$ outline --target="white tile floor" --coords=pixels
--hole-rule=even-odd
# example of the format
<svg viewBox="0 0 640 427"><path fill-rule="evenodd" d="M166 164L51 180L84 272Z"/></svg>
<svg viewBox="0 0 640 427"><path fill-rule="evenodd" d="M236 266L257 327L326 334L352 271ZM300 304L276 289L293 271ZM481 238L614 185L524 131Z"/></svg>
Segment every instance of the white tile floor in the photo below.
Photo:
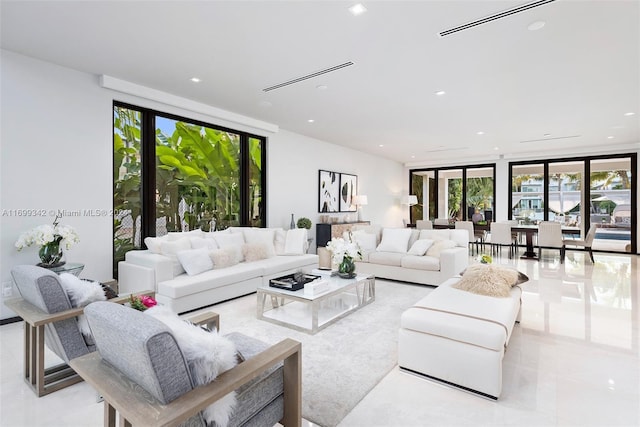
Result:
<svg viewBox="0 0 640 427"><path fill-rule="evenodd" d="M506 256L494 262L514 265L532 279L524 287L522 323L515 328L504 362L503 394L497 403L402 372L395 368L364 398L342 422L340 426L448 426L452 425L611 426L640 426L640 256L597 254L593 265L583 253L570 251L564 265L560 265L557 251L545 251L542 261L509 260ZM84 382L38 399L22 380L22 323L0 326L0 426L96 426L102 423L102 405L96 403L94 391Z"/></svg>

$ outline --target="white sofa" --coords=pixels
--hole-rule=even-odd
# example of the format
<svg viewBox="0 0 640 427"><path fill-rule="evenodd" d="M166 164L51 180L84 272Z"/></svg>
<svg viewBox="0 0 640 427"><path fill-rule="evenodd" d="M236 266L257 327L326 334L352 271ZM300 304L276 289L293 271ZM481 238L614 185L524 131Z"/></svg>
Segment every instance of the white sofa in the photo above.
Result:
<svg viewBox="0 0 640 427"><path fill-rule="evenodd" d="M461 278L457 277L449 279L402 314L399 335L398 363L401 368L469 390L494 399L500 396L502 389L502 362L515 322L519 321L522 289L518 286L512 287L508 297L502 298L480 295L451 287Z"/></svg>
<svg viewBox="0 0 640 427"><path fill-rule="evenodd" d="M171 233L161 238L144 240L150 249L129 251L125 255L125 260L119 263L119 293L126 293L148 289L156 291L156 298L159 303L165 305L177 313L182 313L255 292L258 286L268 285L270 279L301 271L308 272L318 267L318 256L314 254L306 254L307 242L305 229L303 239L299 231L290 233L280 229L262 229L237 227L224 232L208 233L197 232L181 233ZM234 265L226 266L213 264L213 268L190 275L186 273L180 264L180 259L190 248L193 253L194 247L209 244L212 253L223 248L221 244L224 240L229 240L228 234L235 234L234 240L241 238L243 242L241 249L227 243L225 250L229 251L246 249L252 244L257 244L256 239L261 239L266 245L270 239L272 251L267 258L240 262ZM296 245L288 245L288 237L297 232ZM176 253L176 245L184 248Z"/></svg>
<svg viewBox="0 0 640 427"><path fill-rule="evenodd" d="M382 228L375 226L359 226L352 233L352 237L362 248L363 260L356 262L356 267L358 272L374 275L375 277L436 286L448 279L458 274L466 268L469 262L468 235L466 230L445 229L433 230L399 229ZM435 251L435 245L431 246L425 254L412 254L411 249L418 240L427 240L435 242L447 241L446 249ZM388 237L391 244L384 245Z"/></svg>

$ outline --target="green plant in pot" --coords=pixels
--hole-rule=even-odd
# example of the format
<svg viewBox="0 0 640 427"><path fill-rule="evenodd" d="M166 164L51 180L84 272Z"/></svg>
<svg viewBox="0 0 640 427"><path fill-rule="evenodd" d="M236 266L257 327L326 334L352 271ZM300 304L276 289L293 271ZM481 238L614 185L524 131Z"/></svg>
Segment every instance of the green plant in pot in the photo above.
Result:
<svg viewBox="0 0 640 427"><path fill-rule="evenodd" d="M312 223L310 219L305 217L302 217L297 220L297 228L301 228L310 229L312 225Z"/></svg>

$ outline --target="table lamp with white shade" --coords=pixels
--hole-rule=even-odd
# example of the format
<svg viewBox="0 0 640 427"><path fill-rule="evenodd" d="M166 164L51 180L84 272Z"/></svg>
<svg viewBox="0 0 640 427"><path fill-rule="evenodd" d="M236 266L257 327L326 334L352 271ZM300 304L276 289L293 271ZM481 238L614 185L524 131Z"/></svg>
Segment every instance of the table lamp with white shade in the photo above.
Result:
<svg viewBox="0 0 640 427"><path fill-rule="evenodd" d="M401 204L411 206L416 205L418 204L418 200L416 195L404 195L401 200Z"/></svg>
<svg viewBox="0 0 640 427"><path fill-rule="evenodd" d="M358 221L362 221L361 214L361 206L367 205L368 204L368 200L367 195L356 195L352 197L352 204L356 206L357 206L358 216Z"/></svg>

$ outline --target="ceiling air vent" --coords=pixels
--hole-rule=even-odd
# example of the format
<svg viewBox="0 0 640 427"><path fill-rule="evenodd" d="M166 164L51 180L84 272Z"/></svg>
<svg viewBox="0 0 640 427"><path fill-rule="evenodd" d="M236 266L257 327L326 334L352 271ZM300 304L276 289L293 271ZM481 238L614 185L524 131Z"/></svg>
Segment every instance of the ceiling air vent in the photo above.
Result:
<svg viewBox="0 0 640 427"><path fill-rule="evenodd" d="M550 137L546 138L530 140L518 141L522 143L543 142L548 141L565 139L578 138L582 136L580 135L572 135L568 136Z"/></svg>
<svg viewBox="0 0 640 427"><path fill-rule="evenodd" d="M553 2L554 0L539 0L537 1L520 6L489 16L457 27L446 30L439 33L440 37L442 37L480 25L525 11L537 7Z"/></svg>
<svg viewBox="0 0 640 427"><path fill-rule="evenodd" d="M277 89L293 84L309 79L341 69L347 67L354 65L354 63L350 61L344 63L312 73L307 75L289 80L263 89L264 92L268 92Z"/></svg>

